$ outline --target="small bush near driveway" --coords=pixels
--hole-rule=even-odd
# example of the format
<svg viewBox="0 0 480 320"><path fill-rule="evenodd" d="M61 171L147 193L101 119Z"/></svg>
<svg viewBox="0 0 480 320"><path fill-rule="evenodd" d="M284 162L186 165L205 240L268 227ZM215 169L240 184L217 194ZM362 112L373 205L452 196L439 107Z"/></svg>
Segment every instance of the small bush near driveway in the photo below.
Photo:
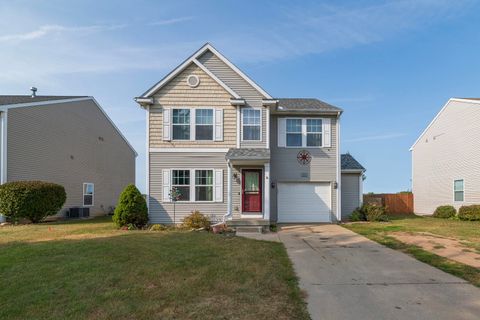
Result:
<svg viewBox="0 0 480 320"><path fill-rule="evenodd" d="M146 225L148 221L148 211L145 199L137 188L132 184L127 186L121 194L119 201L115 209L114 213L113 220L117 226L122 227L126 226L134 228L138 228L142 227Z"/></svg>
<svg viewBox="0 0 480 320"><path fill-rule="evenodd" d="M388 217L386 213L386 207L381 206L373 204L365 204L361 207L356 209L351 213L350 219L352 221L388 221Z"/></svg>
<svg viewBox="0 0 480 320"><path fill-rule="evenodd" d="M480 221L480 205L472 205L468 206L463 206L459 209L458 216L460 220L476 221Z"/></svg>
<svg viewBox="0 0 480 320"><path fill-rule="evenodd" d="M15 182L9 182L0 186L0 212L7 216L15 220L22 218L28 219L34 223L39 222L48 216L55 215L62 207L66 200L66 193L64 187L58 184L40 181L19 181Z"/></svg>
<svg viewBox="0 0 480 320"><path fill-rule="evenodd" d="M433 217L438 218L442 218L446 219L454 217L456 214L456 210L453 206L449 205L444 205L436 208L435 212L433 213Z"/></svg>

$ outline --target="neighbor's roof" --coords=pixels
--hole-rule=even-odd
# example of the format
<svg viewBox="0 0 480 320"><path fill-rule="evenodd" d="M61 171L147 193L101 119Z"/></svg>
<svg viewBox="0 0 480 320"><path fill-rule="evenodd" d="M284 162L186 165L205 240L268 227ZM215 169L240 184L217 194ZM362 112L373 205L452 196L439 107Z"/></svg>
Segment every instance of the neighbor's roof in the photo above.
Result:
<svg viewBox="0 0 480 320"><path fill-rule="evenodd" d="M227 153L225 157L227 158L225 159L236 160L266 160L270 159L270 150L265 148L230 148Z"/></svg>
<svg viewBox="0 0 480 320"><path fill-rule="evenodd" d="M359 170L366 171L366 169L352 156L348 153L346 154L342 154L341 157L341 169L344 170Z"/></svg>
<svg viewBox="0 0 480 320"><path fill-rule="evenodd" d="M38 102L46 101L59 100L70 99L81 98L85 98L88 96L37 96L33 97L30 95L0 95L0 105L7 105L18 104Z"/></svg>
<svg viewBox="0 0 480 320"><path fill-rule="evenodd" d="M315 111L338 112L342 112L342 109L317 99L313 98L278 98L278 102L279 100L277 111L300 111L302 112L307 111Z"/></svg>

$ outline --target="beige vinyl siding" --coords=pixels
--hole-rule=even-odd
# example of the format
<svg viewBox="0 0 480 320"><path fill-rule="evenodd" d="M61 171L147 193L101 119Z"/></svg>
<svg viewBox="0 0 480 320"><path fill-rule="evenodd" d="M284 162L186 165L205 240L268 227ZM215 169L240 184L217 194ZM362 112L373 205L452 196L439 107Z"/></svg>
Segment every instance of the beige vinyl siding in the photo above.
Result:
<svg viewBox="0 0 480 320"><path fill-rule="evenodd" d="M336 118L331 117L331 147L327 148L286 148L278 147L277 130L277 120L278 116L272 115L270 123L271 151L271 181L278 185L279 182L330 182L332 190L332 221L335 221L336 209L337 189L333 189L333 184L336 180L337 168L338 163L336 145L337 133ZM274 222L277 218L277 188L271 190L271 218ZM311 162L306 165L301 165L297 160L297 153L302 150L308 150L312 157ZM320 116L324 118L327 116Z"/></svg>
<svg viewBox="0 0 480 320"><path fill-rule="evenodd" d="M266 139L266 111L263 106L262 101L265 97L261 94L244 79L226 64L211 52L209 50L197 59L204 65L224 83L231 88L246 101L246 107L257 107L262 109L262 141L240 141L240 146L245 148L252 147L265 147Z"/></svg>
<svg viewBox="0 0 480 320"><path fill-rule="evenodd" d="M8 181L27 180L41 180L57 183L65 187L67 194L67 199L64 209L75 206L83 206L83 182L95 183L94 206L90 210L91 215L101 215L107 213L108 207L116 205L118 197L125 186L135 182L135 153L127 144L92 100L82 101L30 107L12 108L8 110L8 143L7 158ZM63 210L59 215L64 214Z"/></svg>
<svg viewBox="0 0 480 320"><path fill-rule="evenodd" d="M150 126L150 147L154 148L169 147L216 147L223 148L236 146L236 108L230 104L230 94L214 80L196 65L192 64L174 78L154 95L154 103L150 108L149 124ZM223 135L223 141L163 141L163 108L171 108L173 107L198 108L220 108L224 110ZM189 87L186 82L187 77L192 74L197 75L200 79L200 85L194 88Z"/></svg>
<svg viewBox="0 0 480 320"><path fill-rule="evenodd" d="M432 214L437 206L441 205L450 204L458 208L462 205L475 204L480 204L480 131L479 127L480 119L480 105L466 102L451 101L414 147L412 153L412 165L413 181L412 186L414 197L414 211L418 214ZM453 184L456 179L464 179L464 202L454 202Z"/></svg>
<svg viewBox="0 0 480 320"><path fill-rule="evenodd" d="M173 223L173 203L169 202L163 202L163 180L162 173L163 169L199 169L203 168L208 169L223 169L223 202L212 202L204 203L198 202L184 203L178 202L176 205L176 223L181 222L184 217L188 215L194 210L198 210L215 220L221 219L227 212L227 166L224 153L162 153L152 152L150 155L150 173L149 180L150 186L149 213L150 223L157 223L168 224Z"/></svg>
<svg viewBox="0 0 480 320"><path fill-rule="evenodd" d="M342 220L346 220L355 209L360 206L360 173L341 173L341 216Z"/></svg>

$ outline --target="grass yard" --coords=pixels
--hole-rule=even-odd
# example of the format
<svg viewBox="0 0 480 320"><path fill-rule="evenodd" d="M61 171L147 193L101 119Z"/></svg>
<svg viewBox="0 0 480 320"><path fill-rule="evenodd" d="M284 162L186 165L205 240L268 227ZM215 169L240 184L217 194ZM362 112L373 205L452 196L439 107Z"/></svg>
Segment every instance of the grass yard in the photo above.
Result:
<svg viewBox="0 0 480 320"><path fill-rule="evenodd" d="M409 254L421 261L464 279L475 285L480 287L480 269L456 262L424 250L417 246L404 243L399 241L392 236L394 232L406 232L414 234L419 233L429 233L440 236L456 239L466 246L470 247L474 250L480 250L480 222L439 219L430 217L410 216L393 216L390 222L348 223L343 226L366 237L389 247Z"/></svg>
<svg viewBox="0 0 480 320"><path fill-rule="evenodd" d="M0 318L5 319L251 319L305 319L309 318L291 263L282 244L197 232L175 232L123 231L115 229L110 219L100 218L95 220L20 226L0 227Z"/></svg>

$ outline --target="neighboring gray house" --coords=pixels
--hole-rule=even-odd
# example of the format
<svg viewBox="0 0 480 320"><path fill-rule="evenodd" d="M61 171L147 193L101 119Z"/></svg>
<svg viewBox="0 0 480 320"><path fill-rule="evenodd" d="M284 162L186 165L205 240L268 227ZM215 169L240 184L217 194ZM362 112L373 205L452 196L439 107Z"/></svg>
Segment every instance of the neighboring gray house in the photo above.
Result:
<svg viewBox="0 0 480 320"><path fill-rule="evenodd" d="M343 204L339 138L341 109L316 99L288 99L274 98L259 86L209 44L206 44L150 89L135 99L147 112L147 190L150 222L155 223L173 223L173 205L168 194L174 186L183 194L176 204L176 224L193 210L198 210L216 220L226 220L233 225L251 224L329 222L342 220L341 208L349 209L358 206L359 201L361 190L358 167L345 173L356 175L358 184L352 184L347 177L346 188L353 187L353 191L346 191L346 205Z"/></svg>
<svg viewBox="0 0 480 320"><path fill-rule="evenodd" d="M115 206L119 195L125 186L135 182L135 164L136 152L103 110L93 97L81 96L33 96L0 96L0 182L27 180L39 180L57 183L65 187L67 195L67 200L64 207L58 216L64 216L66 209L73 207L89 207L91 216L107 214L110 206Z"/></svg>
<svg viewBox="0 0 480 320"><path fill-rule="evenodd" d="M432 214L439 205L452 205L457 208L463 205L480 204L480 99L474 98L452 98L445 105L423 132L411 148L412 156L412 189L414 196L414 212L418 214Z"/></svg>

